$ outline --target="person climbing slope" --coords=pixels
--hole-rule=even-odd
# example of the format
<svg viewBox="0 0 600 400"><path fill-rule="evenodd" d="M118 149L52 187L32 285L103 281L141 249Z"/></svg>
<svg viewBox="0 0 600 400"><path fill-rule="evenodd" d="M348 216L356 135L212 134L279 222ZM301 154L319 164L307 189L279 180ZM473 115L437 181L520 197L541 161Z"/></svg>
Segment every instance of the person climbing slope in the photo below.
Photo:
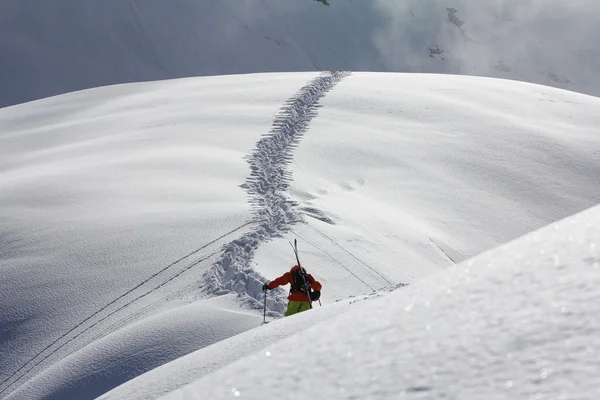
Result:
<svg viewBox="0 0 600 400"><path fill-rule="evenodd" d="M320 297L320 292L323 286L318 281L314 279L312 275L308 274L304 268L296 265L289 271L267 284L263 284L263 291L271 290L283 285L290 284L290 292L288 298L289 301L285 316L293 315L308 310L312 308L312 301L317 301Z"/></svg>

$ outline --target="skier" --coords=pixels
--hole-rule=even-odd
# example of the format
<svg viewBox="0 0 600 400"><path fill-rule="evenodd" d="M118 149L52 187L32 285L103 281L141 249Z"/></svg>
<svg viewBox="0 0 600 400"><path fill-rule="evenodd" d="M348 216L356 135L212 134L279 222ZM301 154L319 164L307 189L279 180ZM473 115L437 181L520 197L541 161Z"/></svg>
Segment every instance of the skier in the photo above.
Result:
<svg viewBox="0 0 600 400"><path fill-rule="evenodd" d="M316 280L302 267L295 265L290 271L267 284L263 284L263 291L271 290L283 285L290 284L291 286L288 298L289 301L285 316L290 316L308 310L312 308L312 301L317 301L320 297L320 292L322 285Z"/></svg>

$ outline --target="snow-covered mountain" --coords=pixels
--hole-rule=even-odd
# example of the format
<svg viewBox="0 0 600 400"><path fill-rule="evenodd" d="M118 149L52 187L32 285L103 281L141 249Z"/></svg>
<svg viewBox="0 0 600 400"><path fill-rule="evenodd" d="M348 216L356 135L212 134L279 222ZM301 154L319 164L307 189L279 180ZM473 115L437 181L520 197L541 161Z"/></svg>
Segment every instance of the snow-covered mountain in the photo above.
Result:
<svg viewBox="0 0 600 400"><path fill-rule="evenodd" d="M318 388L320 397L329 398L344 396L365 399L433 399L442 398L513 399L550 398L593 399L600 395L596 377L600 362L597 357L600 325L599 313L600 253L597 245L600 233L600 206L551 225L389 294L359 297L257 328L188 355L145 374L102 396L102 400L156 398L193 380L163 399L226 399L235 396L254 399L284 396L291 399L304 399L306 387ZM300 373L296 372L298 363L305 364Z"/></svg>
<svg viewBox="0 0 600 400"><path fill-rule="evenodd" d="M545 84L595 95L600 94L600 29L596 18L600 10L600 3L586 1L524 0L402 0L332 0L326 3L309 0L284 1L278 0L102 0L2 0L0 4L0 107L76 90L111 84L203 75L322 70L429 72L491 76Z"/></svg>
<svg viewBox="0 0 600 400"><path fill-rule="evenodd" d="M259 350L160 399L171 400L250 398L254 399L284 397L288 399L306 399L308 391L315 390L321 398L354 398L380 400L411 399L597 399L600 395L597 379L600 363L597 352L600 345L600 249L600 207L595 207L487 253L423 280L412 286L367 302L361 302L339 317L316 323L318 312L302 314L293 324L315 325L286 339L269 343ZM284 321L243 334L248 344L254 340L252 333L260 338L286 328ZM177 378L178 365L169 365L152 375L162 382ZM201 364L206 352L201 351L186 358L190 366ZM120 390L120 398L136 397L135 392Z"/></svg>
<svg viewBox="0 0 600 400"><path fill-rule="evenodd" d="M596 383L600 329L598 320L600 159L600 24L600 2L545 0L293 0L0 0L0 207L0 399L29 399L266 398L296 398L309 383L319 388L318 396L362 398L595 399L599 394ZM261 287L296 263L289 241L298 238L302 263L323 284L322 307L280 320L286 304L285 288L263 294Z"/></svg>
<svg viewBox="0 0 600 400"><path fill-rule="evenodd" d="M274 343L320 321L318 331L349 329L353 306L400 287L391 299L416 297L422 278L439 287L447 278L440 270L598 203L600 196L600 99L554 88L498 79L419 74L345 73L287 73L208 77L112 86L72 93L0 110L0 271L0 397L14 399L144 398L165 394L204 375L219 398L223 374L209 374L238 360L273 344L278 352L290 342ZM299 238L302 262L324 284L322 309L262 327L262 283L285 272L294 261L287 239ZM285 302L285 291L268 293L269 320L279 316ZM562 292L539 279L548 301L560 302ZM401 330L406 321L381 317ZM566 325L560 325L555 337L566 338ZM435 290L424 295L431 303L439 293ZM496 301L492 291L478 301ZM246 380L241 380L237 390L246 394ZM445 303L439 312L456 307L456 303ZM407 334L405 347L418 339ZM415 381L410 387L432 387ZM426 327L429 313L419 322ZM544 310L530 308L536 316Z"/></svg>

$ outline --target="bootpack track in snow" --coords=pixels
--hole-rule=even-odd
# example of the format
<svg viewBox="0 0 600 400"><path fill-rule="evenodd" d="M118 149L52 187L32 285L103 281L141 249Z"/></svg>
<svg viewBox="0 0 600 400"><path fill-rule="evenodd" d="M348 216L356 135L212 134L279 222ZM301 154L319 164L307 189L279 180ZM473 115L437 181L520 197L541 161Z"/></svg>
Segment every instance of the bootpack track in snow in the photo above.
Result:
<svg viewBox="0 0 600 400"><path fill-rule="evenodd" d="M119 317L120 311L130 307L135 303L165 286L193 268L221 253L213 267L204 276L203 289L212 294L236 293L245 295L249 306L262 308L259 301L262 291L263 278L249 266L255 252L261 243L289 232L294 224L302 221L301 216L295 209L298 204L285 197L291 177L287 167L292 161L294 150L321 106L318 102L343 79L351 73L345 72L329 72L321 75L307 84L282 107L273 124L271 131L258 142L255 150L248 156L251 172L250 177L241 186L248 192L254 213L252 220L213 240L161 269L131 289L99 309L43 348L0 383L0 395L5 395L30 373L46 368L42 364L47 360L52 363L64 358L70 351L64 348L78 339L84 341L76 347L81 349L94 340L123 325L125 321L131 320L131 315L115 323L101 333L95 332L91 338L84 335L112 317ZM247 226L252 226L251 231L223 246L221 251L212 251L200 257L198 253ZM268 304L273 313L281 314L286 306L283 298L273 297ZM184 262L188 264L167 278L162 276ZM133 314L143 314L148 306ZM195 261L188 261L195 254L199 256ZM58 354L63 348L66 353ZM108 311L113 305L116 309ZM150 283L152 288L145 289Z"/></svg>
<svg viewBox="0 0 600 400"><path fill-rule="evenodd" d="M293 159L293 152L303 135L308 130L310 123L318 114L320 100L344 78L351 74L347 72L329 72L321 75L308 83L286 102L275 119L271 131L258 142L256 148L248 158L250 165L251 175L242 186L248 193L254 212L255 228L225 246L222 255L205 277L205 288L215 294L234 293L247 294L255 307L263 308L260 302L264 280L250 265L256 251L261 243L288 233L293 224L301 221L301 216L295 209L298 204L288 199L286 195L291 177L287 168ZM279 313L283 312L285 305L284 300L276 296L271 298L268 305L270 310Z"/></svg>

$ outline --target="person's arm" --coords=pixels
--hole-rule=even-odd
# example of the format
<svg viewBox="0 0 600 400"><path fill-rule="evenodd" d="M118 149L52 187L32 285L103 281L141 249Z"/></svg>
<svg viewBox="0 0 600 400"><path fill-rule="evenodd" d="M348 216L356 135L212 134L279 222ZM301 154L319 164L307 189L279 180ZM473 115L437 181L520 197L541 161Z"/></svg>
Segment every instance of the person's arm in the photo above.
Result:
<svg viewBox="0 0 600 400"><path fill-rule="evenodd" d="M308 274L308 279L311 285L311 288L316 291L320 291L322 289L322 285L318 281L314 279L312 275Z"/></svg>
<svg viewBox="0 0 600 400"><path fill-rule="evenodd" d="M274 289L280 286L282 286L290 283L291 279L291 274L287 271L285 274L277 278L268 284L269 289Z"/></svg>

